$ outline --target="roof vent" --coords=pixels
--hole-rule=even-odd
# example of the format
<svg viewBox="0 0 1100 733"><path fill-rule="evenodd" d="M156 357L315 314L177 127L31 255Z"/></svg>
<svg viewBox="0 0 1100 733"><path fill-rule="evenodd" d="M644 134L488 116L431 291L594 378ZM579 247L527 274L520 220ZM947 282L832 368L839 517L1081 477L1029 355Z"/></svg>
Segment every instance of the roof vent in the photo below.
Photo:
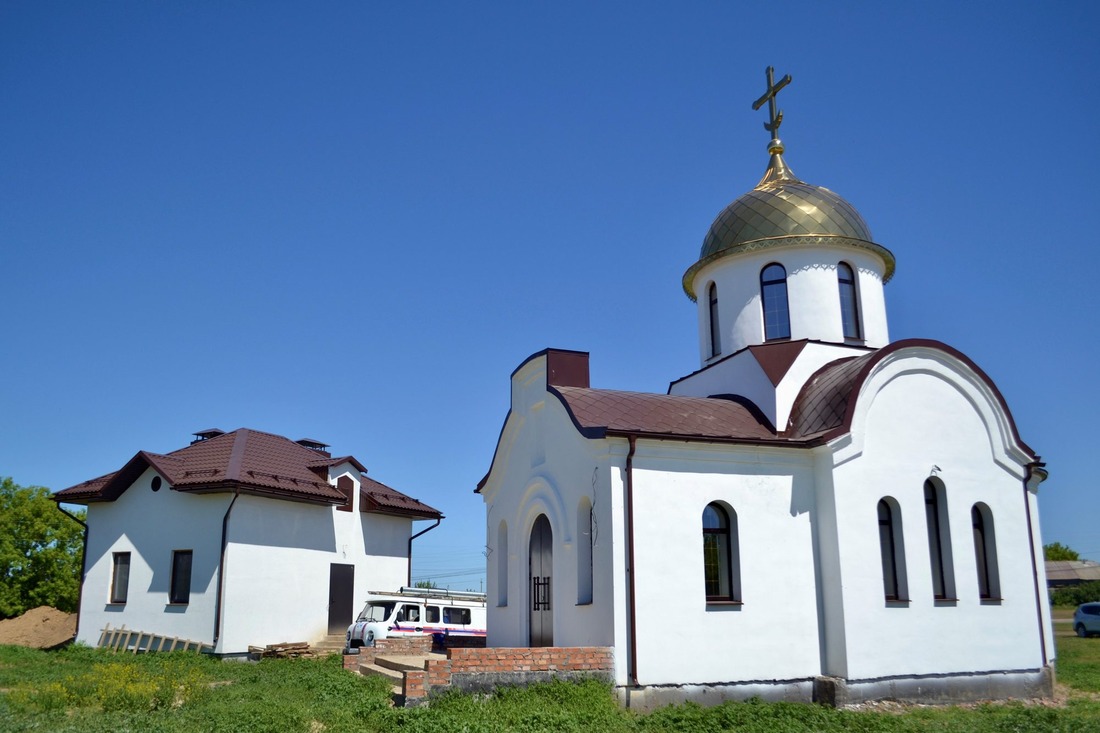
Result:
<svg viewBox="0 0 1100 733"><path fill-rule="evenodd" d="M215 428L194 432L195 439L190 443L193 444L205 441L225 434L225 431Z"/></svg>
<svg viewBox="0 0 1100 733"><path fill-rule="evenodd" d="M294 442L306 448L325 454L330 446L320 441L308 438L303 438Z"/></svg>

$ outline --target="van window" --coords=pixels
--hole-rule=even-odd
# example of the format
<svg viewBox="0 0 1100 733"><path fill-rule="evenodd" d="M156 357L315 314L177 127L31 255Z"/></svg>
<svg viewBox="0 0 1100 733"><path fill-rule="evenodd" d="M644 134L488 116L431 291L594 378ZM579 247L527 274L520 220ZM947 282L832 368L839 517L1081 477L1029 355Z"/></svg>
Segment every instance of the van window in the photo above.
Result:
<svg viewBox="0 0 1100 733"><path fill-rule="evenodd" d="M425 607L426 613L426 623L439 623L440 615L440 608L437 606L432 606L430 605Z"/></svg>
<svg viewBox="0 0 1100 733"><path fill-rule="evenodd" d="M471 612L469 608L448 607L444 607L443 612L443 619L444 623L453 624L470 624L471 620Z"/></svg>
<svg viewBox="0 0 1100 733"><path fill-rule="evenodd" d="M398 614L396 621L403 622L418 623L420 620L420 607L416 605L404 604Z"/></svg>
<svg viewBox="0 0 1100 733"><path fill-rule="evenodd" d="M374 602L368 603L359 617L357 621L372 621L377 622L386 621L392 613L396 603L391 601L389 602Z"/></svg>

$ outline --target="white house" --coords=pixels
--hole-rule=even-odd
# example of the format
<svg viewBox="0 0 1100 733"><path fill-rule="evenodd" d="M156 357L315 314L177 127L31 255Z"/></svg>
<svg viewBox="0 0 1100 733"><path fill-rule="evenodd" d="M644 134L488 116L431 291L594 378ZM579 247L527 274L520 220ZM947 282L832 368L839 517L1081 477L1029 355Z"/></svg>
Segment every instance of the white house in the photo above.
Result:
<svg viewBox="0 0 1100 733"><path fill-rule="evenodd" d="M1046 595L1036 494L1046 474L1038 456L1023 442L997 386L968 357L930 339L890 342L883 290L896 265L851 204L827 189L801 182L787 166L777 136L769 145L770 161L762 181L719 213L682 285L698 306L699 370L672 382L666 394L644 394L591 388L587 353L549 349L529 357L511 375L511 403L488 474L477 487L487 507L489 646L612 646L616 681L628 703L645 707L683 699L707 701L753 696L837 702L879 698L954 700L1051 694L1054 647ZM773 135L779 128L769 76Z"/></svg>
<svg viewBox="0 0 1100 733"><path fill-rule="evenodd" d="M366 476L366 469L353 457L332 457L324 444L311 440L296 441L261 431L241 429L232 432L202 431L188 447L163 455L141 451L118 471L57 492L55 501L87 505L87 538L77 640L94 646L106 625L208 643L218 655L246 654L249 647L291 641L317 641L331 633L344 633L369 590L396 589L408 582L413 520L442 520L440 512Z"/></svg>

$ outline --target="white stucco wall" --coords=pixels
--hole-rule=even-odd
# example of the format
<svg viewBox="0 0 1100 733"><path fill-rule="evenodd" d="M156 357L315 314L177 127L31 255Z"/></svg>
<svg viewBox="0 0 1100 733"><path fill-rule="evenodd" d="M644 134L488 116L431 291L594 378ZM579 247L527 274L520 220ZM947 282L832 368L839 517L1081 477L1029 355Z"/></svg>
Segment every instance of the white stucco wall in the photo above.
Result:
<svg viewBox="0 0 1100 733"><path fill-rule="evenodd" d="M1025 455L1007 441L1007 422L984 383L957 361L937 350L904 349L883 362L865 384L857 405L852 438L839 441L835 446L834 498L838 540L836 561L842 577L845 660L829 657L853 679L873 679L887 676L1034 669L1043 665L1023 484ZM950 545L944 560L954 577L957 601L934 601L923 493L923 482L933 473L945 485ZM884 597L876 509L879 499L890 495L900 506L909 603L886 603ZM977 501L986 504L993 515L1002 599L998 601L980 601L970 511Z"/></svg>
<svg viewBox="0 0 1100 733"><path fill-rule="evenodd" d="M184 495L169 489L166 482L156 493L150 489L156 472L149 468L114 502L91 503L88 507L88 542L87 571L82 593L77 641L91 645L96 644L105 625L120 627L210 643L213 637L213 619L220 544L221 519L231 498L224 495ZM190 600L185 606L168 603L173 550L193 550ZM131 552L127 604L109 604L114 552Z"/></svg>
<svg viewBox="0 0 1100 733"><path fill-rule="evenodd" d="M812 459L804 452L639 440L634 462L634 517L637 606L638 682L643 685L786 680L813 677L821 672L812 523L814 508ZM703 509L711 502L720 502L736 513L740 554L741 606L706 605L704 585L702 523Z"/></svg>
<svg viewBox="0 0 1100 733"><path fill-rule="evenodd" d="M697 295L699 352L701 366L748 346L765 342L760 297L760 272L768 263L777 262L786 268L792 341L804 338L844 343L836 266L841 261L847 262L857 273L857 293L864 344L875 348L885 346L889 341L883 286L884 262L868 251L848 247L799 246L795 245L718 259L699 270L694 281ZM721 350L719 357L711 358L708 289L711 282L717 283Z"/></svg>

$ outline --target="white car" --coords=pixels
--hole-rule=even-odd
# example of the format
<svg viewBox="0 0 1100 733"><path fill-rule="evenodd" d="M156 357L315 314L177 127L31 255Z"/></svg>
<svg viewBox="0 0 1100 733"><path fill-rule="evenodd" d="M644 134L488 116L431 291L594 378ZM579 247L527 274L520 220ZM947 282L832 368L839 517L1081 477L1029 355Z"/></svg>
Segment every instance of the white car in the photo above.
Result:
<svg viewBox="0 0 1100 733"><path fill-rule="evenodd" d="M1093 602L1079 605L1074 613L1073 626L1074 630L1078 636L1083 638L1093 634L1100 634L1100 602Z"/></svg>

